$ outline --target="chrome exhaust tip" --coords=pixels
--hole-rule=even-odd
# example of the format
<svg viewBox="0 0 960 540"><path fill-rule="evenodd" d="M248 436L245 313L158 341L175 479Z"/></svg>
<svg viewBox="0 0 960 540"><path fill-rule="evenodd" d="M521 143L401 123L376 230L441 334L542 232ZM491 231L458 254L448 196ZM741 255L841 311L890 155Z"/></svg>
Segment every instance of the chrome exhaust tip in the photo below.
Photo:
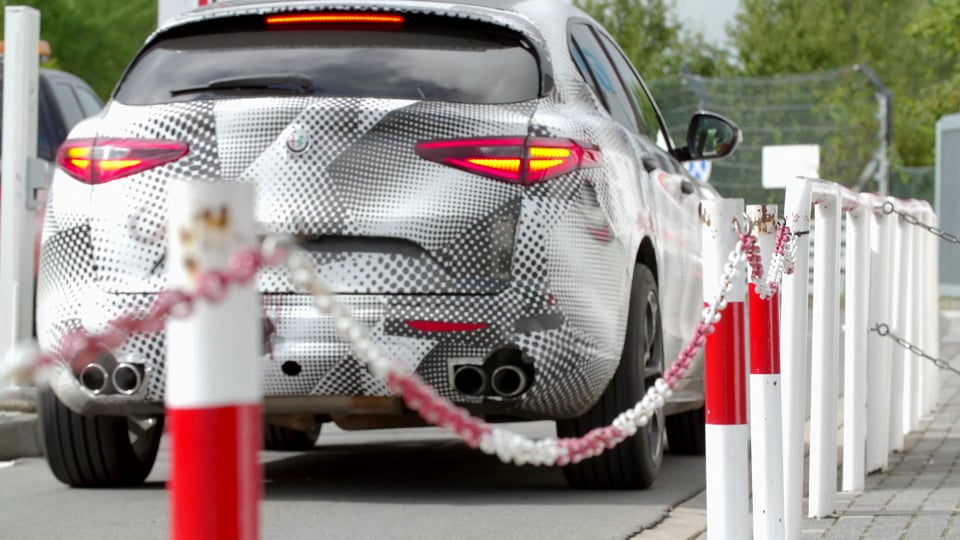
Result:
<svg viewBox="0 0 960 540"><path fill-rule="evenodd" d="M82 386L94 394L99 395L105 390L110 379L109 375L104 367L96 363L89 363L80 371L79 380Z"/></svg>
<svg viewBox="0 0 960 540"><path fill-rule="evenodd" d="M143 379L139 369L136 365L125 362L120 362L114 369L111 378L114 388L120 393L126 395L131 395L135 393L139 390Z"/></svg>
<svg viewBox="0 0 960 540"><path fill-rule="evenodd" d="M526 373L519 367L512 365L505 365L497 368L493 371L491 384L494 392L501 397L516 397L526 391L529 384L529 379Z"/></svg>
<svg viewBox="0 0 960 540"><path fill-rule="evenodd" d="M473 396L477 396L485 394L489 387L489 382L487 374L481 366L473 365L463 365L455 367L453 381L454 386L456 390L466 395Z"/></svg>

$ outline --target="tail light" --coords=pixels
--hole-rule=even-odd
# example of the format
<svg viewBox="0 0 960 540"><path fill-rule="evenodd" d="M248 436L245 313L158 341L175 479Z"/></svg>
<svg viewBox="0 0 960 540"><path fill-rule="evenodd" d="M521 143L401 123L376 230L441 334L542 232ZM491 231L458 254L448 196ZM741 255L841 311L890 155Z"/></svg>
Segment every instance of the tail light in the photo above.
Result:
<svg viewBox="0 0 960 540"><path fill-rule="evenodd" d="M60 146L57 153L57 165L71 176L84 183L92 185L102 184L141 172L179 159L188 153L190 147L184 142L164 140L124 139L76 139L67 141Z"/></svg>
<svg viewBox="0 0 960 540"><path fill-rule="evenodd" d="M393 26L402 25L405 21L403 15L383 13L351 13L336 12L332 13L300 13L266 16L265 21L270 26L285 25L323 24L352 25L382 25Z"/></svg>
<svg viewBox="0 0 960 540"><path fill-rule="evenodd" d="M505 137L499 138L443 140L417 143L415 152L422 158L498 180L523 185L529 185L554 178L578 169L599 166L600 151L568 139L524 137Z"/></svg>

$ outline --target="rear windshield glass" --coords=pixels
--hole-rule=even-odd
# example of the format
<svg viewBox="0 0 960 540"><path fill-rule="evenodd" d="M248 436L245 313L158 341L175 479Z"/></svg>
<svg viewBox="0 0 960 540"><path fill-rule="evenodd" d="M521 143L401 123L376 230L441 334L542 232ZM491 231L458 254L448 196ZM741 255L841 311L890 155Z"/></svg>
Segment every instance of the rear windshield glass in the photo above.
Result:
<svg viewBox="0 0 960 540"><path fill-rule="evenodd" d="M388 98L487 104L521 102L539 97L540 71L536 57L522 39L502 34L484 32L452 34L434 32L300 29L283 31L256 29L169 37L153 45L136 60L120 84L115 97L122 103L137 105L258 95L302 95ZM296 84L284 83L284 77L290 77Z"/></svg>

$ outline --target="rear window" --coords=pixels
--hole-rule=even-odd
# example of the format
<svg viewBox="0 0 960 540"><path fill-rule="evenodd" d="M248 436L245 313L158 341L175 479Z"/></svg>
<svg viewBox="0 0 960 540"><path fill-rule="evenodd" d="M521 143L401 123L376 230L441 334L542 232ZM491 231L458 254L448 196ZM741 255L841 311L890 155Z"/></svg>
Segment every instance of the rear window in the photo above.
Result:
<svg viewBox="0 0 960 540"><path fill-rule="evenodd" d="M433 27L423 29L409 23L404 31L302 28L277 30L256 28L169 37L158 42L142 53L125 76L114 97L123 104L138 105L256 95L299 95L365 97L490 104L526 101L539 97L541 75L537 59L523 38L500 31L467 29L449 19L440 31ZM281 82L284 75L291 75L298 81L308 80L311 84L292 87ZM246 81L232 87L229 81Z"/></svg>

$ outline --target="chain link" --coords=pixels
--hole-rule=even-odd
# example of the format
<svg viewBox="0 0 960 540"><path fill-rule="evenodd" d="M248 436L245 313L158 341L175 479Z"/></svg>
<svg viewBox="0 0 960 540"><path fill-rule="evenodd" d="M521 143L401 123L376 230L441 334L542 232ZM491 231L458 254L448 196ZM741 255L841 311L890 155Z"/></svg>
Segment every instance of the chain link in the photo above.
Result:
<svg viewBox="0 0 960 540"><path fill-rule="evenodd" d="M960 244L960 240L957 236L930 225L923 223L913 215L896 209L892 202L888 201L878 208L888 215L895 213L900 216L903 220L912 225L921 227L943 240L955 244Z"/></svg>
<svg viewBox="0 0 960 540"><path fill-rule="evenodd" d="M960 376L960 371L945 360L928 355L925 351L893 333L886 324L878 324L869 331L875 332L882 337L888 337L893 340L897 344L914 355L924 358L934 363L939 369L952 372Z"/></svg>

